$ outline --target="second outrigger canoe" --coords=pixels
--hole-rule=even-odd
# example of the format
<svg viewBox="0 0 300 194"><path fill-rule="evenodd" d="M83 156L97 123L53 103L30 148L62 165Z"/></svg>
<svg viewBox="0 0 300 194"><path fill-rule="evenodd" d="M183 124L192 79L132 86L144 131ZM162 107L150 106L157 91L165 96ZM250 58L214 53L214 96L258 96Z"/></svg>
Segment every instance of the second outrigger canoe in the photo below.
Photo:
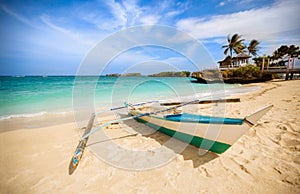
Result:
<svg viewBox="0 0 300 194"><path fill-rule="evenodd" d="M229 118L206 116L184 113L177 109L164 112L160 114L147 115L145 116L135 118L136 120L145 124L165 134L203 149L211 151L220 154L224 152L254 125L256 124L258 120L270 110L272 106L267 106L243 118ZM148 112L155 112L156 107L152 106L151 105L135 106L129 107L129 113L133 116L141 115Z"/></svg>

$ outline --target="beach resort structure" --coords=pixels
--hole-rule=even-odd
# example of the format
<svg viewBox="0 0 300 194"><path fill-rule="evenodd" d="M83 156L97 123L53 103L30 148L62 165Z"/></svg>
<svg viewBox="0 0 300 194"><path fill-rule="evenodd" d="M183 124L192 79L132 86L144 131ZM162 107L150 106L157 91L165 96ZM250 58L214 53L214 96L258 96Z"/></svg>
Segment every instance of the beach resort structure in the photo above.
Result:
<svg viewBox="0 0 300 194"><path fill-rule="evenodd" d="M218 62L220 65L220 69L225 68L237 68L241 66L244 66L248 64L249 58L251 58L252 57L244 53L241 53L236 56L232 58L229 56L228 56L223 60Z"/></svg>

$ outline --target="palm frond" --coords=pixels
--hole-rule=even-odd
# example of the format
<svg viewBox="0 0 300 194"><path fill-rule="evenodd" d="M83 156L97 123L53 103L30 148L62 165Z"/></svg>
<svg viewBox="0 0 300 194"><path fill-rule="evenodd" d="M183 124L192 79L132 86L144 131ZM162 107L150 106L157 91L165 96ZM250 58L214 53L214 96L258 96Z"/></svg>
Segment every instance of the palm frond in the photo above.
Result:
<svg viewBox="0 0 300 194"><path fill-rule="evenodd" d="M257 52L259 48L258 46L260 43L260 42L254 39L252 40L251 40L248 47L247 48L247 49L250 55L251 53L253 56L257 56Z"/></svg>
<svg viewBox="0 0 300 194"><path fill-rule="evenodd" d="M224 50L224 54L227 55L229 48L228 48Z"/></svg>
<svg viewBox="0 0 300 194"><path fill-rule="evenodd" d="M231 38L229 34L227 37L228 44L227 45L223 45L222 48L225 48L224 53L226 56L229 50L230 51L230 55L232 58L232 51L233 51L237 54L241 53L242 51L243 53L246 47L243 42L246 40L242 39L242 35L237 34L238 33L233 34Z"/></svg>

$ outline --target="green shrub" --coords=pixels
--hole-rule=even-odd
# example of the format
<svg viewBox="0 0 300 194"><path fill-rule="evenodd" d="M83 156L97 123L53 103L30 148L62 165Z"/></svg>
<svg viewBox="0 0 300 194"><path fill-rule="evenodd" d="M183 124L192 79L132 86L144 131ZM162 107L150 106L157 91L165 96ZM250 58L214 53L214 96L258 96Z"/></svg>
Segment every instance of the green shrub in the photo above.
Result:
<svg viewBox="0 0 300 194"><path fill-rule="evenodd" d="M222 74L223 78L237 78L235 77L244 78L256 78L260 77L260 68L252 65L247 65L249 66L244 66L240 67L237 69L231 69L222 71Z"/></svg>

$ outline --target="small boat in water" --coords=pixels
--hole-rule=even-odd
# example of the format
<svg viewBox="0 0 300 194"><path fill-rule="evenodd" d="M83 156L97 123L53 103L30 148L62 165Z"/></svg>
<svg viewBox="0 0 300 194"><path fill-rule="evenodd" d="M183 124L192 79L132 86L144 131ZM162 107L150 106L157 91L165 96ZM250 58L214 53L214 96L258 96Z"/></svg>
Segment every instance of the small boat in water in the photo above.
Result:
<svg viewBox="0 0 300 194"><path fill-rule="evenodd" d="M212 151L220 154L224 152L254 125L256 124L258 120L270 110L272 106L268 106L261 109L252 114L249 115L244 118L226 118L209 116L205 116L185 113L178 109L175 109L161 112L157 111L158 106L147 105L145 104L141 106L135 106L129 107L129 114L133 116L137 116L135 119L165 134L203 149ZM160 112L157 114L148 114L150 112ZM141 117L137 115L142 115L145 114L147 115Z"/></svg>

